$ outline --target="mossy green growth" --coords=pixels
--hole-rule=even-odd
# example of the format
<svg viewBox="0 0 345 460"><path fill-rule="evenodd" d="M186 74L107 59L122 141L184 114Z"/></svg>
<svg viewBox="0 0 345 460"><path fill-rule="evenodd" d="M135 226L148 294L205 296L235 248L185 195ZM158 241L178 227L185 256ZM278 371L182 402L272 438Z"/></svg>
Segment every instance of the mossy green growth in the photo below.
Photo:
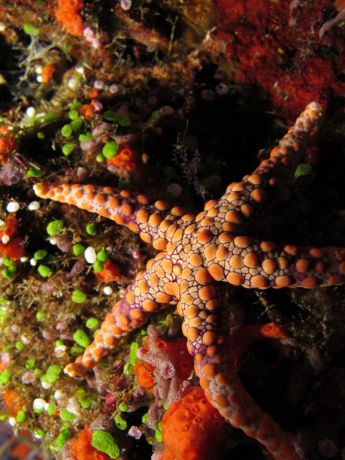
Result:
<svg viewBox="0 0 345 460"><path fill-rule="evenodd" d="M90 340L88 336L84 330L80 329L77 329L73 335L73 340L80 346L84 348L85 348L90 344Z"/></svg>
<svg viewBox="0 0 345 460"><path fill-rule="evenodd" d="M29 177L38 178L42 177L44 174L44 173L41 169L33 167L30 167L27 172L27 176Z"/></svg>
<svg viewBox="0 0 345 460"><path fill-rule="evenodd" d="M16 416L16 421L19 423L23 423L26 419L26 414L24 410L19 410Z"/></svg>
<svg viewBox="0 0 345 460"><path fill-rule="evenodd" d="M39 428L35 430L34 430L33 434L38 438L42 438L46 435L45 434L44 430L43 430Z"/></svg>
<svg viewBox="0 0 345 460"><path fill-rule="evenodd" d="M57 407L55 403L49 403L48 406L47 411L48 415L52 416L53 415L54 415L57 409Z"/></svg>
<svg viewBox="0 0 345 460"><path fill-rule="evenodd" d="M118 405L119 410L122 412L126 412L128 409L128 405L126 403L122 402Z"/></svg>
<svg viewBox="0 0 345 460"><path fill-rule="evenodd" d="M65 156L69 156L73 151L75 148L74 144L70 143L65 144L62 148L62 152Z"/></svg>
<svg viewBox="0 0 345 460"><path fill-rule="evenodd" d="M123 368L123 372L124 374L130 376L128 375L133 375L133 365L127 362L124 366Z"/></svg>
<svg viewBox="0 0 345 460"><path fill-rule="evenodd" d="M74 290L71 297L73 302L78 303L78 304L83 303L87 301L87 297L86 294L79 290Z"/></svg>
<svg viewBox="0 0 345 460"><path fill-rule="evenodd" d="M96 225L94 223L90 223L88 224L87 224L85 229L87 234L91 235L95 235L96 233Z"/></svg>
<svg viewBox="0 0 345 460"><path fill-rule="evenodd" d="M105 250L103 249L101 250L97 253L97 260L99 260L99 261L104 263L108 260L108 256Z"/></svg>
<svg viewBox="0 0 345 460"><path fill-rule="evenodd" d="M83 353L84 350L85 349L76 343L74 343L70 350L71 355L73 356L77 356Z"/></svg>
<svg viewBox="0 0 345 460"><path fill-rule="evenodd" d="M63 222L60 220L54 220L50 222L49 222L46 228L46 230L49 236L55 236L60 232L63 227Z"/></svg>
<svg viewBox="0 0 345 460"><path fill-rule="evenodd" d="M74 109L75 110L70 110L68 114L69 119L74 120L78 118L79 116L79 115L78 111Z"/></svg>
<svg viewBox="0 0 345 460"><path fill-rule="evenodd" d="M85 246L81 244L74 244L72 248L72 251L75 256L80 256L84 254L85 250Z"/></svg>
<svg viewBox="0 0 345 460"><path fill-rule="evenodd" d="M3 261L3 264L8 267L11 268L15 267L14 266L14 263L13 262L9 257L5 257Z"/></svg>
<svg viewBox="0 0 345 460"><path fill-rule="evenodd" d="M60 431L60 432L56 439L54 443L56 447L60 450L62 449L68 439L71 435L71 431L69 427L63 427Z"/></svg>
<svg viewBox="0 0 345 460"><path fill-rule="evenodd" d="M15 274L15 268L9 268L1 270L1 273L4 278L8 280L12 279Z"/></svg>
<svg viewBox="0 0 345 460"><path fill-rule="evenodd" d="M109 159L114 157L117 153L119 149L119 145L114 141L112 141L105 144L102 149L102 153L105 158Z"/></svg>
<svg viewBox="0 0 345 460"><path fill-rule="evenodd" d="M162 423L160 421L157 426L157 428L155 432L155 438L157 442L162 443L163 441L162 427Z"/></svg>
<svg viewBox="0 0 345 460"><path fill-rule="evenodd" d="M4 324L7 318L7 312L5 311L1 308L0 309L0 325Z"/></svg>
<svg viewBox="0 0 345 460"><path fill-rule="evenodd" d="M70 105L70 107L69 105L70 110L76 110L81 107L82 107L82 103L78 101L73 101Z"/></svg>
<svg viewBox="0 0 345 460"><path fill-rule="evenodd" d="M40 264L37 269L38 273L43 277L46 278L50 276L52 272L51 268L46 265L42 264Z"/></svg>
<svg viewBox="0 0 345 460"><path fill-rule="evenodd" d="M83 133L78 136L78 140L81 142L84 142L92 140L93 138L92 134L89 132L87 133Z"/></svg>
<svg viewBox="0 0 345 460"><path fill-rule="evenodd" d="M5 384L9 382L11 378L11 372L7 369L3 369L5 370L0 371L0 385L1 385Z"/></svg>
<svg viewBox="0 0 345 460"><path fill-rule="evenodd" d="M59 119L60 118L60 114L57 112L48 112L42 116L43 118L43 122L48 123L53 122Z"/></svg>
<svg viewBox="0 0 345 460"><path fill-rule="evenodd" d="M129 363L134 366L137 362L138 358L137 354L139 349L139 343L137 342L132 342L130 346L129 359Z"/></svg>
<svg viewBox="0 0 345 460"><path fill-rule="evenodd" d="M65 409L62 409L60 412L60 417L62 421L67 422L71 422L76 418L76 414L73 413Z"/></svg>
<svg viewBox="0 0 345 460"><path fill-rule="evenodd" d="M36 317L37 321L42 322L46 319L47 316L45 312L41 310L36 313Z"/></svg>
<svg viewBox="0 0 345 460"><path fill-rule="evenodd" d="M71 121L70 126L71 126L73 131L76 132L82 127L83 123L83 122L82 118L79 117Z"/></svg>
<svg viewBox="0 0 345 460"><path fill-rule="evenodd" d="M33 36L38 36L39 32L40 32L39 28L34 25L30 23L24 23L23 25L23 29L26 34Z"/></svg>
<svg viewBox="0 0 345 460"><path fill-rule="evenodd" d="M90 409L90 407L92 407L97 400L97 396L95 395L93 395L79 401L81 407L85 410Z"/></svg>
<svg viewBox="0 0 345 460"><path fill-rule="evenodd" d="M113 437L109 432L102 430L95 430L92 434L91 445L97 450L108 455L112 459L118 458L121 452L119 447L115 441Z"/></svg>
<svg viewBox="0 0 345 460"><path fill-rule="evenodd" d="M97 318L91 317L86 321L86 327L89 329L95 329L99 324L99 320Z"/></svg>
<svg viewBox="0 0 345 460"><path fill-rule="evenodd" d="M86 394L86 390L83 388L79 388L75 393L75 395L78 401L79 401L84 398Z"/></svg>
<svg viewBox="0 0 345 460"><path fill-rule="evenodd" d="M45 375L43 375L41 379L42 381L50 384L54 384L58 379L62 371L61 367L58 365L54 364L54 365L49 366L47 370Z"/></svg>
<svg viewBox="0 0 345 460"><path fill-rule="evenodd" d="M96 394L87 395L85 389L83 388L79 388L76 392L75 394L79 403L82 408L86 410L90 408L97 400L98 398Z"/></svg>
<svg viewBox="0 0 345 460"><path fill-rule="evenodd" d="M127 421L120 415L122 414L116 414L114 418L115 423L118 428L123 431L126 430L127 426Z"/></svg>
<svg viewBox="0 0 345 460"><path fill-rule="evenodd" d="M17 341L15 346L18 351L19 351L23 350L25 346L23 342L19 341Z"/></svg>
<svg viewBox="0 0 345 460"><path fill-rule="evenodd" d="M31 358L28 358L25 363L25 367L28 369L33 369L35 366L35 359Z"/></svg>
<svg viewBox="0 0 345 460"><path fill-rule="evenodd" d="M7 306L5 305L1 305L0 308L0 324L2 324L7 320L8 316Z"/></svg>
<svg viewBox="0 0 345 460"><path fill-rule="evenodd" d="M61 133L63 137L68 138L72 136L73 132L72 126L69 124L65 125L61 128Z"/></svg>
<svg viewBox="0 0 345 460"><path fill-rule="evenodd" d="M96 273L97 272L102 272L102 271L104 267L103 263L98 260L93 264L93 267Z"/></svg>
<svg viewBox="0 0 345 460"><path fill-rule="evenodd" d="M47 256L48 252L48 251L44 249L39 249L41 250L37 250L34 254L34 259L38 260L42 260L43 259Z"/></svg>
<svg viewBox="0 0 345 460"><path fill-rule="evenodd" d="M306 163L302 163L297 166L297 167L294 174L296 178L309 175L312 173L312 168L310 164Z"/></svg>

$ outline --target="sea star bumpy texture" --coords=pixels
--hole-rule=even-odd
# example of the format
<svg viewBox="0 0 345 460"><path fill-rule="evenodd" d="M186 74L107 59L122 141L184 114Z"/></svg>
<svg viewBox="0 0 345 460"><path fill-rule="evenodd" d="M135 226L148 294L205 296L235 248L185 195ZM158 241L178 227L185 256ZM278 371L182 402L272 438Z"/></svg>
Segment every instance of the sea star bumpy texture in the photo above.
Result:
<svg viewBox="0 0 345 460"><path fill-rule="evenodd" d="M177 310L183 317L183 334L187 337L188 350L194 358L196 373L208 399L231 425L239 428L265 446L276 460L296 460L301 458L290 439L270 417L256 405L239 380L233 356L229 352L229 334L224 319L223 298L219 280L238 286L257 289L293 287L310 288L345 283L345 249L331 247L317 248L278 244L246 236L246 230L254 217L264 209L265 203L277 195L277 189L292 180L296 166L300 163L306 143L315 131L322 116L322 109L316 102L309 104L279 144L251 175L229 185L221 199L207 202L203 211L197 215L186 214L180 207L171 208L163 201L153 202L146 196L95 185L62 185L39 183L34 187L37 196L71 204L113 220L120 225L125 225L161 252L147 264L146 270L137 274L135 281L128 287L125 295L107 315L94 341L74 363L67 366L66 371L72 376L81 375L91 368L130 331L146 323L150 315L172 304L177 304Z"/></svg>

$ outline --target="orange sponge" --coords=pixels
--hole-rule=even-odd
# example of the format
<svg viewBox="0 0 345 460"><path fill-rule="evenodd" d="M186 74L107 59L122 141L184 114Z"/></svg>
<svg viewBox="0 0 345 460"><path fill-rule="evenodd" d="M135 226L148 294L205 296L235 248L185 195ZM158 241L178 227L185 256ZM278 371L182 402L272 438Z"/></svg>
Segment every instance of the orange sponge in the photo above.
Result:
<svg viewBox="0 0 345 460"><path fill-rule="evenodd" d="M163 440L166 447L163 452L161 460L216 460L218 456L224 440L226 427L226 422L216 409L209 403L200 387L194 387L187 390L186 394L178 401L172 404L165 414L162 420Z"/></svg>

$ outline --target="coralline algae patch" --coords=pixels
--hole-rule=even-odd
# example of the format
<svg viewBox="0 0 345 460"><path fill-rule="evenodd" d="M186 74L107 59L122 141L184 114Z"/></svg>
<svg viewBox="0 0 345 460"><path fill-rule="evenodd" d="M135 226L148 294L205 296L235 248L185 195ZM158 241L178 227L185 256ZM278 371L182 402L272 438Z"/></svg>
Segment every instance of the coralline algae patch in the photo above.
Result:
<svg viewBox="0 0 345 460"><path fill-rule="evenodd" d="M337 3L332 0L312 1L276 1L266 0L259 2L248 0L241 2L234 0L216 0L216 13L219 30L219 38L224 39L227 45L227 54L230 61L226 64L229 68L231 62L233 75L238 82L257 84L269 94L280 113L293 117L311 100L328 101L332 95L343 96L345 87L343 80L344 56L341 50L344 34L341 19L334 21L340 14Z"/></svg>
<svg viewBox="0 0 345 460"><path fill-rule="evenodd" d="M90 426L103 412L102 395L112 391L114 374L112 360L87 382L67 378L62 369L89 345L103 318L105 309L110 308L128 280L140 266L144 258L137 240L121 230L117 231L106 223L69 208L62 209L37 200L31 190L34 181L46 174L47 169L59 158L64 162L79 161L79 167L71 174L88 175L91 157L94 165L103 163L106 171L107 162L120 155L114 169L121 178L137 169L137 158L134 148L127 142L124 147L114 139L111 124L98 119L94 130L88 118L88 103L71 102L66 112L52 112L37 115L32 105L24 112L23 125L17 125L3 116L1 135L3 185L12 186L1 198L0 246L1 262L1 300L0 310L1 354L0 384L3 402L1 417L18 431L29 430L36 439L40 439L45 451L55 456L64 456L63 450L68 440L76 436L78 440L72 445L77 459L84 458L88 437L77 433L84 427ZM105 424L105 429L93 430L90 445L94 446L94 459L117 458L121 451L110 430L124 431L123 420L118 413L116 419L121 429L115 423ZM45 154L53 139L49 135L53 127L59 147L58 157L52 155L44 165L28 159L22 154L37 142ZM123 393L133 385L135 376L131 373L125 386L117 393L115 409ZM128 116L112 112L111 117L117 117L118 125L128 124ZM123 368L127 358L126 347L118 356ZM110 450L110 439L114 440ZM127 153L121 158L122 150Z"/></svg>
<svg viewBox="0 0 345 460"><path fill-rule="evenodd" d="M8 419L11 425L30 431L38 438L42 439L52 452L59 452L78 427L89 423L99 414L100 406L99 394L103 392L96 385L89 387L83 382L74 381L63 374L64 366L81 352L90 342L103 314L101 305L110 305L119 288L113 280L119 281L119 264L110 260L105 249L98 246L96 233L103 231L97 223L77 221L84 231L75 229L67 217L59 219L48 219L44 225L46 236L42 234L38 241L45 242L31 254L30 248L26 248L25 254L17 259L7 252L2 261L1 282L1 368L0 379L4 404L2 419ZM100 277L103 273L106 264L106 282L96 282L95 270ZM35 212L21 208L22 220L25 212L30 219ZM39 223L45 210L41 208L37 211L36 218ZM16 235L12 242L10 234L6 247L18 242ZM2 240L9 234L4 230ZM8 218L4 225L5 229L8 224ZM39 232L37 228L31 230ZM20 232L23 236L23 227Z"/></svg>

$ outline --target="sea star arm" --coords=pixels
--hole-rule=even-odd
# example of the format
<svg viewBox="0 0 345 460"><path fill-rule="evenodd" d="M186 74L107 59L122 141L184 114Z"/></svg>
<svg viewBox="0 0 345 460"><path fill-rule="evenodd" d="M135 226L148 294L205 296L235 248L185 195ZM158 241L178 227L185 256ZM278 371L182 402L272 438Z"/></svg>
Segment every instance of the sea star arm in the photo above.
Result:
<svg viewBox="0 0 345 460"><path fill-rule="evenodd" d="M95 335L93 343L87 347L82 355L78 357L75 363L70 364L65 368L65 372L74 377L82 375L89 369L95 366L110 350L115 348L121 338L125 336L133 330L142 326L148 321L150 315L166 307L167 305L176 303L177 285L175 281L174 267L171 261L163 253L159 253L155 258L148 262L146 270L138 273L135 280L127 289L123 298L113 306L112 311L106 315L99 331Z"/></svg>
<svg viewBox="0 0 345 460"><path fill-rule="evenodd" d="M50 184L41 182L34 185L34 191L39 197L73 205L85 210L96 213L104 217L111 219L120 225L124 225L134 232L139 234L142 240L153 245L156 249L161 250L165 249L172 229L174 229L174 225L182 216L185 221L194 217L189 215L180 207L172 207L166 202L162 200L152 200L148 196L124 190L121 191L114 188L91 185L71 184Z"/></svg>
<svg viewBox="0 0 345 460"><path fill-rule="evenodd" d="M217 243L211 243L204 248L205 265L213 278L218 281L226 281L231 284L248 288L266 289L271 287L276 288L293 287L313 288L317 286L325 286L345 283L345 248L328 247L318 248L278 244L269 241L265 241L244 236L233 237L224 231L218 238ZM228 235L228 242L220 244L220 238L223 242Z"/></svg>
<svg viewBox="0 0 345 460"><path fill-rule="evenodd" d="M217 201L211 201L206 204L204 213L207 218L213 218L217 221L226 223L228 231L239 234L241 225L245 224L261 210L263 205L269 198L277 196L277 187L292 180L297 166L302 160L307 142L318 127L322 117L322 108L318 103L314 102L309 104L279 143L271 152L269 158L261 162L251 175L244 176L241 182L234 182L228 186L225 194Z"/></svg>
<svg viewBox="0 0 345 460"><path fill-rule="evenodd" d="M212 404L231 425L242 430L250 437L257 439L272 454L275 459L284 460L298 460L299 458L289 437L272 419L272 418L259 407L248 393L238 378L226 328L227 322L222 319L224 310L221 291L217 285L209 282L206 275L191 274L187 279L188 287L183 294L179 303L178 309L184 317L183 332L187 339L188 350L194 358L196 372L200 379L200 383L207 397ZM197 276L200 281L195 281Z"/></svg>

